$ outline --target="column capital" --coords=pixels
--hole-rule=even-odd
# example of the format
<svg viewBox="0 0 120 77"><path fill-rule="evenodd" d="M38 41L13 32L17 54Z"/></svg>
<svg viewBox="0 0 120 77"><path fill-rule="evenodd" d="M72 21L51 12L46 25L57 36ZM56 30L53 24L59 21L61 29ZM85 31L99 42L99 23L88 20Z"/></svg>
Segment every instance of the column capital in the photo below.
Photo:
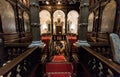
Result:
<svg viewBox="0 0 120 77"><path fill-rule="evenodd" d="M39 41L32 41L32 43L27 47L31 48L37 46L41 48L44 48L45 46L45 45L41 40Z"/></svg>
<svg viewBox="0 0 120 77"><path fill-rule="evenodd" d="M89 3L84 3L80 4L80 6L81 8L85 7L89 7Z"/></svg>
<svg viewBox="0 0 120 77"><path fill-rule="evenodd" d="M32 2L31 1L30 6L39 7L39 4L36 2Z"/></svg>
<svg viewBox="0 0 120 77"><path fill-rule="evenodd" d="M78 25L83 26L84 24L84 26L89 24L87 23L81 23Z"/></svg>
<svg viewBox="0 0 120 77"><path fill-rule="evenodd" d="M78 41L73 44L73 45L77 47L84 46L90 47L90 44L86 41L88 40L76 40Z"/></svg>

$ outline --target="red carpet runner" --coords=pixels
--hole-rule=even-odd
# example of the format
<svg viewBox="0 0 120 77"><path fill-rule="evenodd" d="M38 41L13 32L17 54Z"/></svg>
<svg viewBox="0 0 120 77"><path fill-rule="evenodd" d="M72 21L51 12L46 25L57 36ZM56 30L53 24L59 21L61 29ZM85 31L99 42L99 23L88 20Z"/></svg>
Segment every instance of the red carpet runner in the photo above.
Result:
<svg viewBox="0 0 120 77"><path fill-rule="evenodd" d="M56 74L48 74L48 77L71 77L71 74L67 73L63 74L58 74L60 73Z"/></svg>
<svg viewBox="0 0 120 77"><path fill-rule="evenodd" d="M73 67L71 63L67 62L64 56L62 55L56 55L56 57L55 55L52 61L52 62L46 64L46 73L48 76L49 77L70 77L73 72Z"/></svg>
<svg viewBox="0 0 120 77"><path fill-rule="evenodd" d="M64 56L62 55L55 55L52 61L53 62L66 62L66 60Z"/></svg>

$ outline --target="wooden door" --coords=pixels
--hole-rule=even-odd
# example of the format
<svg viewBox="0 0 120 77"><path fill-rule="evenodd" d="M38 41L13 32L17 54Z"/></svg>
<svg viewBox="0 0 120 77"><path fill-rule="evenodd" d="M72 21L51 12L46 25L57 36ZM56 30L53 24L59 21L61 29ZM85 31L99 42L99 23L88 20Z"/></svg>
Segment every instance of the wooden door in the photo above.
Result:
<svg viewBox="0 0 120 77"><path fill-rule="evenodd" d="M56 34L62 34L62 26L56 26Z"/></svg>

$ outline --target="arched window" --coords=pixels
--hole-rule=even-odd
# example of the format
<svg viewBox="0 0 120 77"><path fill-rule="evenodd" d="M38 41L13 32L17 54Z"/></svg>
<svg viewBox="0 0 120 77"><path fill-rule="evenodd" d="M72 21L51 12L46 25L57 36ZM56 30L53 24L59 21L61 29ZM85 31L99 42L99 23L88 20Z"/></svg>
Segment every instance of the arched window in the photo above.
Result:
<svg viewBox="0 0 120 77"><path fill-rule="evenodd" d="M25 32L30 32L30 25L29 22L30 24L29 17L28 13L24 12L23 15L24 20L24 24Z"/></svg>
<svg viewBox="0 0 120 77"><path fill-rule="evenodd" d="M51 17L50 12L46 10L42 10L42 12L41 10L39 14L40 18L40 22L41 28L40 27L41 31L41 34L46 33L50 33L51 27Z"/></svg>
<svg viewBox="0 0 120 77"><path fill-rule="evenodd" d="M67 16L67 26L68 30L67 28L68 33L72 33L77 34L77 30L78 26L77 28L78 24L78 19L79 15L77 11L73 10L69 12Z"/></svg>
<svg viewBox="0 0 120 77"><path fill-rule="evenodd" d="M88 31L88 32L92 32L93 28L94 15L93 11L92 13L89 14L88 23L88 29L87 27Z"/></svg>
<svg viewBox="0 0 120 77"><path fill-rule="evenodd" d="M0 0L0 12L2 23L3 32L5 33L9 33L16 32L15 22L15 18L14 11L12 7L8 2L4 0Z"/></svg>
<svg viewBox="0 0 120 77"><path fill-rule="evenodd" d="M116 4L115 0L111 0L110 3L108 3L104 9L102 16L101 30L101 32L113 32L114 20L115 20L116 8Z"/></svg>

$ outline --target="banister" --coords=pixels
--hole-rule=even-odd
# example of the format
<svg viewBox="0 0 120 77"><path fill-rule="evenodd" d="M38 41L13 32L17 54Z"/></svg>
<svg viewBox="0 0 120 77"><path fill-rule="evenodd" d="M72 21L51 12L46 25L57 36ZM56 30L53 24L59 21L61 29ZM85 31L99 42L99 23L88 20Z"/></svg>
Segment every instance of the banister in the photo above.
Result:
<svg viewBox="0 0 120 77"><path fill-rule="evenodd" d="M27 46L31 43L5 43L5 47L29 47Z"/></svg>
<svg viewBox="0 0 120 77"><path fill-rule="evenodd" d="M120 74L120 65L112 61L111 61L107 58L101 55L95 51L91 49L88 47L82 46L83 50L84 49L93 56L95 57L106 65L107 65L107 67L111 68L113 70L119 74Z"/></svg>
<svg viewBox="0 0 120 77"><path fill-rule="evenodd" d="M17 65L19 63L27 57L39 47L35 47L28 49L28 50L19 56L14 59L10 62L8 63L4 66L0 68L0 76L4 75Z"/></svg>
<svg viewBox="0 0 120 77"><path fill-rule="evenodd" d="M103 42L90 42L88 43L92 46L109 46L109 43Z"/></svg>

